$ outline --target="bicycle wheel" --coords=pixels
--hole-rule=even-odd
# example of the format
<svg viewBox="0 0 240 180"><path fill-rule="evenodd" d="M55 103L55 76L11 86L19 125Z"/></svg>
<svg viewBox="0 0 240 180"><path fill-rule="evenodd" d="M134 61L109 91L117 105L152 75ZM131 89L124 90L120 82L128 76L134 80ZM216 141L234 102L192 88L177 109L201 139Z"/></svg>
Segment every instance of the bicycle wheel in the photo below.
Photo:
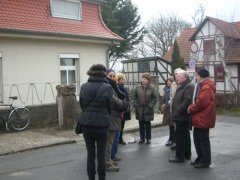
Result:
<svg viewBox="0 0 240 180"><path fill-rule="evenodd" d="M12 110L10 114L9 113L8 121L13 129L17 130L18 131L23 130L29 125L30 121L30 112L27 108L23 107L18 107L13 110Z"/></svg>

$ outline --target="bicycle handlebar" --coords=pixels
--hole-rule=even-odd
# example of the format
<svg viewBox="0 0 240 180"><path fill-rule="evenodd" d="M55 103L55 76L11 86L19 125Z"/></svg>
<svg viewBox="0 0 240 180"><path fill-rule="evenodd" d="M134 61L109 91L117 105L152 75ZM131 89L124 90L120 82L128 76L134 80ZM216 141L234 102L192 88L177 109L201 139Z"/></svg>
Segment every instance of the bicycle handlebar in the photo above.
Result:
<svg viewBox="0 0 240 180"><path fill-rule="evenodd" d="M10 96L9 99L16 100L19 98L16 96Z"/></svg>
<svg viewBox="0 0 240 180"><path fill-rule="evenodd" d="M2 104L5 102L1 101L0 102L0 106L11 106L11 104ZM16 96L10 96L9 99L16 100L19 98Z"/></svg>

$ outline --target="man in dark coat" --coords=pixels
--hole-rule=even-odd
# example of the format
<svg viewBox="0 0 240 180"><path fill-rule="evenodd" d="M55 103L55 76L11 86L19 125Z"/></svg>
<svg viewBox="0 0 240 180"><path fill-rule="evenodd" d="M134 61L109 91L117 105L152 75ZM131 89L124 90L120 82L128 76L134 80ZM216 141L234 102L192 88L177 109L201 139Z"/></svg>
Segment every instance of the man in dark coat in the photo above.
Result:
<svg viewBox="0 0 240 180"><path fill-rule="evenodd" d="M185 159L190 159L191 157L191 142L189 128L189 119L188 110L187 112L188 107L191 103L194 87L192 83L190 81L188 73L185 70L177 75L176 81L178 85L175 95L173 99L172 108L172 116L173 120L176 124L176 153L175 157L169 159L170 162L176 163L180 163L185 162Z"/></svg>

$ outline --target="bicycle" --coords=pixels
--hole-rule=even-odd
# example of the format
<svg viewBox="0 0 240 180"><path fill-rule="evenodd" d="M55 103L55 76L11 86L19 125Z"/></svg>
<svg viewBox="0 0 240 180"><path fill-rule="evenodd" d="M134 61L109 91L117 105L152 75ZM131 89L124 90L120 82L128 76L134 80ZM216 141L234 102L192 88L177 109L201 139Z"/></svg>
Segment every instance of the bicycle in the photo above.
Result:
<svg viewBox="0 0 240 180"><path fill-rule="evenodd" d="M1 103L0 106L9 106L9 110L5 113L4 114L3 119L4 119L6 131L10 130L9 126L15 130L20 131L26 129L30 123L31 115L31 114L27 107L24 106L18 107L13 106L13 102L19 98L16 96L11 96L13 97L9 97L12 101L12 103L10 104L3 104L3 102L0 102Z"/></svg>

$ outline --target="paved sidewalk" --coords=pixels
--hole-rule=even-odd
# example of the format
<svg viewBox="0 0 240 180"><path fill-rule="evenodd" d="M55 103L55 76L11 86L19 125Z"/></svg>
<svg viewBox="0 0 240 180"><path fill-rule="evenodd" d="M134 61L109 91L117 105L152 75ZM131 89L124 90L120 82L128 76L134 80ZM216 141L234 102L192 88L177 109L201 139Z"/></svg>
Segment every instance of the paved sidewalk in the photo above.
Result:
<svg viewBox="0 0 240 180"><path fill-rule="evenodd" d="M76 135L73 130L60 130L56 127L47 127L49 128L30 129L24 130L26 131L16 132L12 132L0 133L0 156L18 152L21 152L34 149L51 146L63 144L76 143L80 143L84 140L83 139L82 135ZM129 132L134 131L138 129L138 121L136 121L134 117L133 115L132 120L128 121L126 121L125 128L125 136L129 136L128 135ZM159 126L161 125L162 121L162 115L160 114L155 114L155 118L152 122L152 127Z"/></svg>

